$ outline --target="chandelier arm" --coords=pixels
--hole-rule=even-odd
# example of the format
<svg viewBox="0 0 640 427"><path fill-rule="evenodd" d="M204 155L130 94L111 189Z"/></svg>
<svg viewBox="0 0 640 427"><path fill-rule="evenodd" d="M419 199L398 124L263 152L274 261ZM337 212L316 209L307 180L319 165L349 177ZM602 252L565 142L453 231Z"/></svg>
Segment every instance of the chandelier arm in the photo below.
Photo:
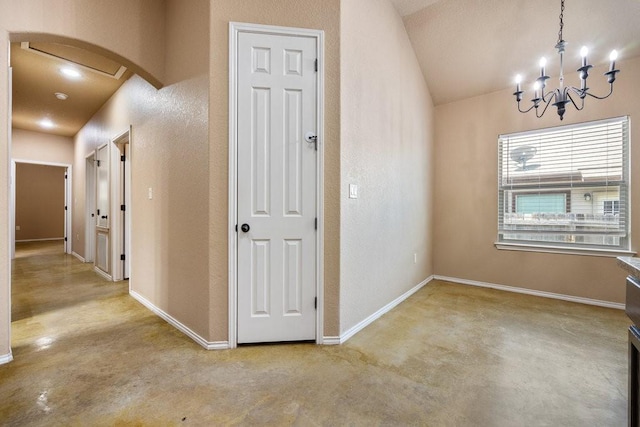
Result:
<svg viewBox="0 0 640 427"><path fill-rule="evenodd" d="M608 94L604 96L599 96L592 94L588 92L585 92L585 95L587 95L593 98L601 100L608 98L613 92L613 83L611 83L610 86L610 90Z"/></svg>
<svg viewBox="0 0 640 427"><path fill-rule="evenodd" d="M535 104L532 104L527 110L523 110L520 108L520 104L519 101L517 105L518 107L518 111L522 113L527 113L532 110L535 106Z"/></svg>
<svg viewBox="0 0 640 427"><path fill-rule="evenodd" d="M551 104L551 99L548 100L550 101L545 101L545 106L540 115L538 115L538 109L536 109L536 114L537 118L541 118L545 113L547 109ZM550 94L555 95L555 92L550 92Z"/></svg>
<svg viewBox="0 0 640 427"><path fill-rule="evenodd" d="M585 98L581 97L581 105L579 108L578 106L571 95L570 91L567 92L567 97L571 102L576 109L576 110L581 111L584 107L584 99ZM571 90L575 92L580 96L581 91L578 90L574 87L570 87Z"/></svg>
<svg viewBox="0 0 640 427"><path fill-rule="evenodd" d="M556 91L554 90L548 92L542 96L542 101L547 104L549 104L554 96L556 95ZM548 100L547 98L548 96Z"/></svg>

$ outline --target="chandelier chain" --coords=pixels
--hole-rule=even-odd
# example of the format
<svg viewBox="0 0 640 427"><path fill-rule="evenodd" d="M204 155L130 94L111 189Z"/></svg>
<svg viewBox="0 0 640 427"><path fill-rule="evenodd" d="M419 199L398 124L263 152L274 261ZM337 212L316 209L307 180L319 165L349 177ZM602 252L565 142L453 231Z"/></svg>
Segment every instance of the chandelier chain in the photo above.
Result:
<svg viewBox="0 0 640 427"><path fill-rule="evenodd" d="M565 8L564 4L564 0L561 0L561 12L559 16L560 24L559 22L558 42L560 44L563 40L563 25L564 27L563 17Z"/></svg>

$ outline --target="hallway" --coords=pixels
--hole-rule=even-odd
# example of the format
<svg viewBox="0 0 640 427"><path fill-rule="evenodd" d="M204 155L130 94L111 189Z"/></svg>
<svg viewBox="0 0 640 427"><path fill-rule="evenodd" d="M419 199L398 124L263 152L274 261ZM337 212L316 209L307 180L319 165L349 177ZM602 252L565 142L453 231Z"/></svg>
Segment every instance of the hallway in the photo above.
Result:
<svg viewBox="0 0 640 427"><path fill-rule="evenodd" d="M626 330L630 322L621 311L435 281L341 346L319 346L311 344L250 346L224 351L206 351L128 296L126 282L111 283L93 273L91 264L83 264L50 244L23 244L13 265L13 362L0 366L0 424L13 426L64 425L381 425L481 426L550 425L575 426L596 425L618 426L626 424Z"/></svg>

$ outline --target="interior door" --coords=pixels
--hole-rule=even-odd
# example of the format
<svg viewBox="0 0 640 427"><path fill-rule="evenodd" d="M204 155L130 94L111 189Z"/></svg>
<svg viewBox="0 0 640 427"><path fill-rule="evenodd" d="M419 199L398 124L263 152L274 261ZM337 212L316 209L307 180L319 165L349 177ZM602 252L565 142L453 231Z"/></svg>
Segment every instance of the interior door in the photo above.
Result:
<svg viewBox="0 0 640 427"><path fill-rule="evenodd" d="M109 215L110 203L109 172L109 145L105 144L96 150L96 236L95 267L110 276L110 253L109 249L110 237Z"/></svg>
<svg viewBox="0 0 640 427"><path fill-rule="evenodd" d="M95 253L96 247L95 243L96 231L96 174L96 158L95 153L86 158L85 171L85 199L87 208L85 213L86 217L86 223L85 234L86 238L85 245L85 262L94 262L95 258Z"/></svg>
<svg viewBox="0 0 640 427"><path fill-rule="evenodd" d="M241 343L313 340L316 336L316 186L317 154L314 135L317 131L316 40L309 37L258 34L241 32L238 39L237 93L238 107L237 221L238 225L237 244L238 315L237 342Z"/></svg>

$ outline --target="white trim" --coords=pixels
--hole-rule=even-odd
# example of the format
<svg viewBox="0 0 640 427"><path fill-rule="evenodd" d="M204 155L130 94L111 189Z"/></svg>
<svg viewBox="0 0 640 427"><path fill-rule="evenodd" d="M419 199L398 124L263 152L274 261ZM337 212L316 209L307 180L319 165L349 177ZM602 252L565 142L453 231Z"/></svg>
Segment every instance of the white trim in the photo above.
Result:
<svg viewBox="0 0 640 427"><path fill-rule="evenodd" d="M549 292L509 286L490 283L444 276L436 275L435 274L434 279L460 284L481 287L494 289L502 291L524 294L546 298L554 299L578 303L609 308L624 310L625 308L625 304L606 301L587 298Z"/></svg>
<svg viewBox="0 0 640 427"><path fill-rule="evenodd" d="M156 306L137 292L130 290L130 295L148 309L174 327L186 335L198 344L208 350L221 350L229 348L229 343L226 341L216 341L210 342L206 340L191 329L161 309Z"/></svg>
<svg viewBox="0 0 640 427"><path fill-rule="evenodd" d="M560 246L505 242L495 242L494 244L496 248L500 250L523 251L527 252L550 253L573 255L609 257L628 256L632 256L636 254L635 251L619 249L607 249L585 248L573 248Z"/></svg>
<svg viewBox="0 0 640 427"><path fill-rule="evenodd" d="M109 226L110 272L114 281L124 280L125 268L120 256L125 254L125 261L130 267L130 238L131 196L130 192L131 174L131 124L128 127L111 138L108 152L110 157L109 164L109 173L110 217ZM124 222L120 205L125 205ZM126 159L123 165L120 159L123 154ZM126 187L123 200L123 189L123 178ZM125 238L123 242L123 231Z"/></svg>
<svg viewBox="0 0 640 427"><path fill-rule="evenodd" d="M237 62L238 34L242 32L303 37L310 37L316 39L317 58L319 63L317 85L317 147L318 151L317 160L317 213L318 224L317 235L316 286L317 303L316 318L316 343L323 344L325 340L323 336L324 330L324 211L324 31L320 30L264 25L247 23L229 22L229 176L228 257L229 261L228 268L228 326L228 348L235 348L237 344L237 233L235 229L237 216Z"/></svg>
<svg viewBox="0 0 640 427"><path fill-rule="evenodd" d="M9 354L1 355L0 358L0 365L8 363L12 361L13 359L12 353L7 353Z"/></svg>
<svg viewBox="0 0 640 427"><path fill-rule="evenodd" d="M80 255L74 251L73 250L71 255L72 255L82 262L83 263L85 263L86 262L84 258Z"/></svg>
<svg viewBox="0 0 640 427"><path fill-rule="evenodd" d="M339 344L344 343L354 335L397 306L434 279L433 274L406 292L384 306L363 320L340 335L339 340Z"/></svg>
<svg viewBox="0 0 640 427"><path fill-rule="evenodd" d="M96 203L96 150L92 150L89 154L85 156L85 171L84 176L85 192L85 204L84 217L85 225L84 248L85 255L87 262L95 262L95 236L96 232L95 227L96 217L95 219Z"/></svg>
<svg viewBox="0 0 640 427"><path fill-rule="evenodd" d="M121 64L118 69L114 74L77 62L67 58L60 57L44 51L38 50L30 46L30 42L21 42L21 47L22 49L47 58L51 60L57 61L65 65L68 64L73 64L73 66L99 75L117 80L119 80L126 71L128 69Z"/></svg>
<svg viewBox="0 0 640 427"><path fill-rule="evenodd" d="M96 266L94 266L94 272L98 273L97 274L110 281L113 281L112 278L113 277Z"/></svg>
<svg viewBox="0 0 640 427"><path fill-rule="evenodd" d="M325 345L340 345L341 343L340 337L338 336L325 336L324 338L323 336L323 340L322 344Z"/></svg>

